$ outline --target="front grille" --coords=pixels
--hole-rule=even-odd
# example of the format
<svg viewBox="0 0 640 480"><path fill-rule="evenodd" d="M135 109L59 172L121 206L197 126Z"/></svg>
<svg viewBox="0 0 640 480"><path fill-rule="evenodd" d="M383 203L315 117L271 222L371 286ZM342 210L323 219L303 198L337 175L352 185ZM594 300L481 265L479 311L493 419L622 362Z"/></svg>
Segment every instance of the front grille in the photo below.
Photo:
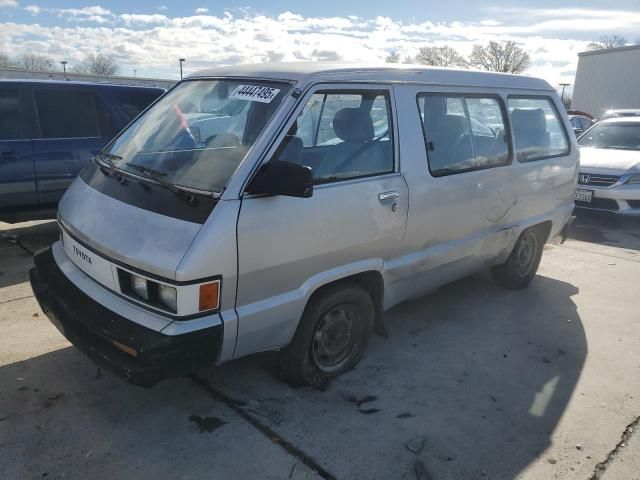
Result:
<svg viewBox="0 0 640 480"><path fill-rule="evenodd" d="M598 198L593 197L592 202L575 201L575 206L585 208L600 209L616 211L619 210L618 204L614 199Z"/></svg>
<svg viewBox="0 0 640 480"><path fill-rule="evenodd" d="M581 172L578 178L578 183L581 185L593 186L602 187L608 187L618 182L620 176L583 173Z"/></svg>

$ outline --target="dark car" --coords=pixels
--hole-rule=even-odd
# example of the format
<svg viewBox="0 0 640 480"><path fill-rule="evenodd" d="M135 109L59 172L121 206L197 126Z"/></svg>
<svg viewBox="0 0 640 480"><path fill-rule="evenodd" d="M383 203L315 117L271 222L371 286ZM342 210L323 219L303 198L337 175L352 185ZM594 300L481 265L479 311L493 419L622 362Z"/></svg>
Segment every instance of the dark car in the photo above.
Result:
<svg viewBox="0 0 640 480"><path fill-rule="evenodd" d="M164 89L145 87L58 81L0 80L0 221L13 222L54 217L58 201L71 182L92 157L107 144L110 139L151 103L164 93Z"/></svg>
<svg viewBox="0 0 640 480"><path fill-rule="evenodd" d="M578 137L589 128L594 125L595 121L587 116L581 115L570 115L569 116L571 124L573 128L574 134Z"/></svg>

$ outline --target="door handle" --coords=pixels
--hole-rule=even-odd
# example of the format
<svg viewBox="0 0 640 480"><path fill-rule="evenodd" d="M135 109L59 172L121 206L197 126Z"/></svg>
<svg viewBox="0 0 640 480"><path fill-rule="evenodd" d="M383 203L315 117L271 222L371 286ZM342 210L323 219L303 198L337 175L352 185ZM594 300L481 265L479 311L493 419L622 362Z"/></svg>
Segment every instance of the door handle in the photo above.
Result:
<svg viewBox="0 0 640 480"><path fill-rule="evenodd" d="M394 200L398 199L400 195L398 191L386 191L388 192L383 192L378 194L378 198L380 202L386 202L384 201Z"/></svg>
<svg viewBox="0 0 640 480"><path fill-rule="evenodd" d="M18 155L14 152L9 151L5 151L0 153L0 158L3 160L9 161L10 160L14 160L18 158Z"/></svg>

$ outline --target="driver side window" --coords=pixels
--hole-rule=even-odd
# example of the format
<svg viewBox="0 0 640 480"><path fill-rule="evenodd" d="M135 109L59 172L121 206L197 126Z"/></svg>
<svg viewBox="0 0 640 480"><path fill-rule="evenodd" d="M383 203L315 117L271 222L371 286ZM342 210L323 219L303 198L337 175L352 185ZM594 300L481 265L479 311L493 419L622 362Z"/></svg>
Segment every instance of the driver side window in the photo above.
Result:
<svg viewBox="0 0 640 480"><path fill-rule="evenodd" d="M394 171L394 162L388 92L379 90L363 91L343 91L327 90L313 94L292 126L277 151L273 160L285 161L311 167L315 184L388 173Z"/></svg>

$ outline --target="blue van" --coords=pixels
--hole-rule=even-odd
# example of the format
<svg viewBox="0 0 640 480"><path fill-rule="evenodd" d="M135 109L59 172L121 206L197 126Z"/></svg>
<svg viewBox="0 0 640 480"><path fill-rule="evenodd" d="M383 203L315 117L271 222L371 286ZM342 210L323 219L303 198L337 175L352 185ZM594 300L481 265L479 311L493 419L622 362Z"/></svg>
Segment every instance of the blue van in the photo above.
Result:
<svg viewBox="0 0 640 480"><path fill-rule="evenodd" d="M0 221L12 223L26 220L54 218L59 199L83 167L125 126L151 103L164 93L164 89L158 88L46 80L0 80Z"/></svg>

